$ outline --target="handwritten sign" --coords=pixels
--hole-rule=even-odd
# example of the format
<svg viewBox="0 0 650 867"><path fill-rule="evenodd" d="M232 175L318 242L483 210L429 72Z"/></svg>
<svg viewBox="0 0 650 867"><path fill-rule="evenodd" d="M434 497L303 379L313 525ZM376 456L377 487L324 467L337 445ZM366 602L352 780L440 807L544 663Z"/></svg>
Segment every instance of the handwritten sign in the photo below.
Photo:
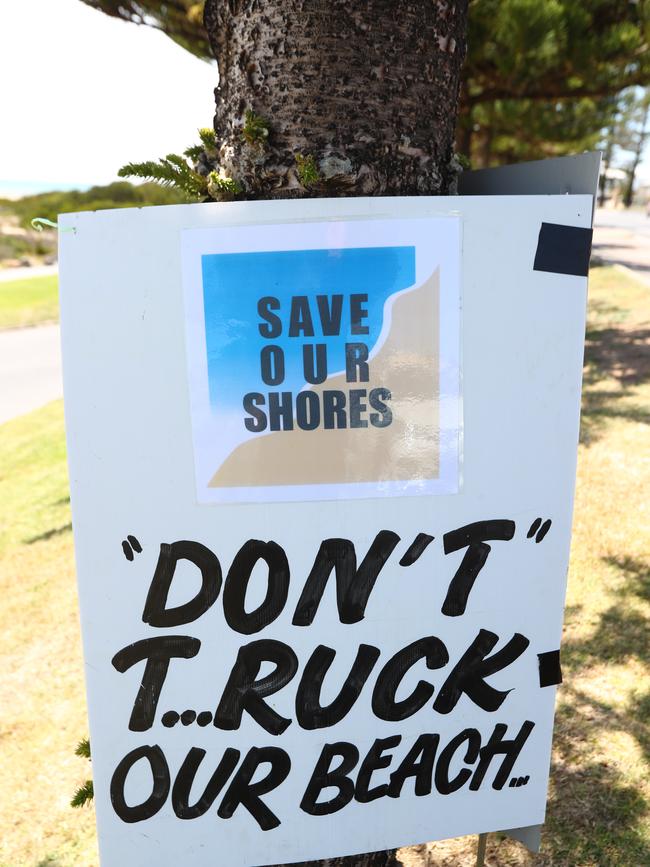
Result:
<svg viewBox="0 0 650 867"><path fill-rule="evenodd" d="M586 278L533 269L541 223L588 228L591 202L588 196L359 200L199 205L65 216L61 255L63 354L69 457L100 850L103 867L223 863L238 867L333 857L466 834L532 825L543 821L549 766L575 471Z"/></svg>

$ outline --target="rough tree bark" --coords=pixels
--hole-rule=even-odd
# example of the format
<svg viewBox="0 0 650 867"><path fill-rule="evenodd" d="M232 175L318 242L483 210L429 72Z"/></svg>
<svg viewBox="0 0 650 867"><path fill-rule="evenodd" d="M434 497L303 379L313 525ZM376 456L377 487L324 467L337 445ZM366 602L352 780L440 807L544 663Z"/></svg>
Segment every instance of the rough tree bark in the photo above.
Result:
<svg viewBox="0 0 650 867"><path fill-rule="evenodd" d="M452 193L459 168L453 153L461 68L466 48L467 0L233 0L206 0L204 18L209 40L219 66L219 85L216 89L215 129L219 145L218 164L223 176L234 179L243 189L242 198L277 198L348 195L431 195ZM246 112L268 128L268 135L246 135Z"/></svg>
<svg viewBox="0 0 650 867"><path fill-rule="evenodd" d="M242 187L241 198L255 199L318 196L395 195L442 195L454 192L459 166L453 155L461 70L466 48L467 0L263 0L206 0L204 22L219 69L215 122L218 151L216 162L223 176L234 179ZM396 863L394 850L317 862L323 867L390 867Z"/></svg>

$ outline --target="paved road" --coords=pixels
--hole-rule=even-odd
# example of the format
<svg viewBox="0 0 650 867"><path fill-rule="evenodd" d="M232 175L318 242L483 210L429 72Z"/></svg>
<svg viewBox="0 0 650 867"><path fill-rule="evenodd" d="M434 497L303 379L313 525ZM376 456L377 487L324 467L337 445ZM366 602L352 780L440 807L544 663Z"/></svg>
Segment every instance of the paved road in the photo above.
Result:
<svg viewBox="0 0 650 867"><path fill-rule="evenodd" d="M59 329L57 324L0 332L0 424L16 416L29 412L62 395ZM608 262L626 265L644 282L650 287L650 219L642 212L598 210L595 217L594 256ZM55 265L41 268L24 268L0 271L0 281L57 273Z"/></svg>
<svg viewBox="0 0 650 867"><path fill-rule="evenodd" d="M596 212L594 232L593 254L595 258L608 262L624 265L632 270L640 280L650 286L650 219L641 211L617 211L600 209Z"/></svg>
<svg viewBox="0 0 650 867"><path fill-rule="evenodd" d="M50 266L37 266L29 267L7 268L0 269L0 282L13 281L13 280L31 278L41 276L57 275L58 269L55 264Z"/></svg>
<svg viewBox="0 0 650 867"><path fill-rule="evenodd" d="M59 326L54 324L30 328L18 329L0 332L0 425L10 419L31 411L62 396Z"/></svg>

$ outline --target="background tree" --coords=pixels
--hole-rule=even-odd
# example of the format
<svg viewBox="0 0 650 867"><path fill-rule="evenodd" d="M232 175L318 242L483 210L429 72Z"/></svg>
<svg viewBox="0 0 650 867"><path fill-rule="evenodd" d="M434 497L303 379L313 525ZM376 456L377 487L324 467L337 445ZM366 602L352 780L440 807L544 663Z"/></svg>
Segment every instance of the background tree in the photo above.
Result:
<svg viewBox="0 0 650 867"><path fill-rule="evenodd" d="M189 0L122 0L81 0L86 4L112 17L140 25L150 26L163 32L181 46L204 60L213 60L203 24L203 1Z"/></svg>
<svg viewBox="0 0 650 867"><path fill-rule="evenodd" d="M650 91L646 90L639 91L635 90L630 99L624 137L619 138L618 144L621 149L629 152L631 156L626 168L628 176L623 198L623 204L628 208L632 205L634 196L636 173L648 140L650 136Z"/></svg>
<svg viewBox="0 0 650 867"><path fill-rule="evenodd" d="M464 70L456 151L470 158L474 167L562 154L593 148L602 129L611 121L611 97L633 86L650 84L650 2L642 0L469 0L469 32L468 55ZM119 18L156 27L201 58L212 59L201 17L202 4L191 0L141 0L82 0L87 4Z"/></svg>
<svg viewBox="0 0 650 867"><path fill-rule="evenodd" d="M599 183L599 203L602 207L608 197L608 183L611 179L609 173L610 168L620 168L627 173L627 179L622 186L623 203L627 208L632 204L637 170L650 134L648 123L650 119L650 89L630 88L611 101L610 119L603 129L598 145L603 154L603 168Z"/></svg>

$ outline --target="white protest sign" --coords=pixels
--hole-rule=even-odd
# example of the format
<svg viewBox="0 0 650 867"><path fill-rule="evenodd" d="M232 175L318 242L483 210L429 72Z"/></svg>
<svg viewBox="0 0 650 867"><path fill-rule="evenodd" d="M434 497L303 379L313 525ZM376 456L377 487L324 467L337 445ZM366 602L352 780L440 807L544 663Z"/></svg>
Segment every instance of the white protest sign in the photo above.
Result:
<svg viewBox="0 0 650 867"><path fill-rule="evenodd" d="M584 271L550 257L545 238L568 234L582 244L591 216L591 196L323 200L183 206L63 216L61 255L62 324L66 418L100 852L103 865L260 865L333 857L471 833L538 824L544 817L573 498L586 295Z"/></svg>

